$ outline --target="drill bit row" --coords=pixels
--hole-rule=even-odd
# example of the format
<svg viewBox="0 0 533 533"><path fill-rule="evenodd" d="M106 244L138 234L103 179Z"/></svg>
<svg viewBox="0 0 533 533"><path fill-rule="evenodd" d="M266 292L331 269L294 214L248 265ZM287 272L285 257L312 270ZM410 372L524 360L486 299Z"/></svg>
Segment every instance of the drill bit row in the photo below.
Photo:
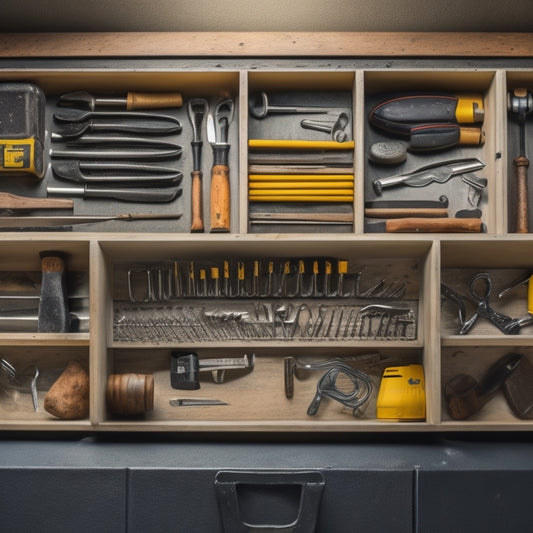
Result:
<svg viewBox="0 0 533 533"><path fill-rule="evenodd" d="M356 339L415 340L417 332L417 302L403 300L384 303L379 301L368 304L355 303L339 305L318 302L278 300L248 303L232 301L223 308L213 307L212 301L201 301L187 302L183 305L145 305L117 304L114 311L113 324L113 340L119 342L146 342L156 344L168 342L212 342L242 340L351 340Z"/></svg>
<svg viewBox="0 0 533 533"><path fill-rule="evenodd" d="M330 258L273 259L203 261L183 260L161 265L133 267L127 270L127 291L129 301L134 303L166 301L175 298L199 297L220 298L318 298L324 297L347 298L372 298L391 299L404 297L406 289L406 282L388 282L382 279L366 290L361 288L362 271L350 272L348 261Z"/></svg>

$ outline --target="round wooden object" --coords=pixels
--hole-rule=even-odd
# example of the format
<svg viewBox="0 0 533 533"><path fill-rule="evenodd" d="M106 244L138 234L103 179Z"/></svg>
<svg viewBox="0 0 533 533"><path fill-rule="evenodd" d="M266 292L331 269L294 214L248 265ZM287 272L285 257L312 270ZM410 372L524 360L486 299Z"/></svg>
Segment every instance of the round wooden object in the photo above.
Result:
<svg viewBox="0 0 533 533"><path fill-rule="evenodd" d="M140 415L152 410L154 403L154 382L153 375L138 374L134 373L128 373L124 374L113 374L108 377L106 396L107 406L112 413L122 415Z"/></svg>

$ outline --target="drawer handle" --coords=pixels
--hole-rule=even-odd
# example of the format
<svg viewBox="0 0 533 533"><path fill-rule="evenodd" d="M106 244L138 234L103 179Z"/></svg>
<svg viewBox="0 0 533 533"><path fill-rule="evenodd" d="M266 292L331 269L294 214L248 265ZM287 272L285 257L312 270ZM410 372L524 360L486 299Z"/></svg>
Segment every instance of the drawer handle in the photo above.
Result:
<svg viewBox="0 0 533 533"><path fill-rule="evenodd" d="M294 471L280 472L221 471L216 474L215 485L223 527L225 533L246 533L273 530L284 533L311 533L315 530L322 493L325 483L323 475L317 471L293 472ZM252 523L252 521L269 521L276 520L283 523L268 524Z"/></svg>

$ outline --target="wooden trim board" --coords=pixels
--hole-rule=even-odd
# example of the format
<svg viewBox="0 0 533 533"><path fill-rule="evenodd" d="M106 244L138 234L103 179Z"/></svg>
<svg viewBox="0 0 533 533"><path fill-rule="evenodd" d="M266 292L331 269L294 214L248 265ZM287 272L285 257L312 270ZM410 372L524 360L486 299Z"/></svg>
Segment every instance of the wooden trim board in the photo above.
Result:
<svg viewBox="0 0 533 533"><path fill-rule="evenodd" d="M374 56L397 57L429 57L438 56L461 57L530 57L533 49L533 33L511 33L397 32L119 32L93 32L85 33L0 33L0 57L130 57L135 56L212 57L235 56L264 57L367 57Z"/></svg>

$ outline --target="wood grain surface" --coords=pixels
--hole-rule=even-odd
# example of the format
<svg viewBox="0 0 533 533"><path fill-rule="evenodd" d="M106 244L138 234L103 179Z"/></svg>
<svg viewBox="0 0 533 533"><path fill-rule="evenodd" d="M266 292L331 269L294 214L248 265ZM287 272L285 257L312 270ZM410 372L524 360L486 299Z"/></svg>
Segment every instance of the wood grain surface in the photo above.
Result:
<svg viewBox="0 0 533 533"><path fill-rule="evenodd" d="M462 57L530 57L533 49L533 33L503 33L473 32L465 33L443 32L116 32L92 32L84 33L0 33L0 57L83 57L180 56L222 57L227 56L275 57L317 56L354 57L384 56L397 57L414 56L418 57L437 56Z"/></svg>

